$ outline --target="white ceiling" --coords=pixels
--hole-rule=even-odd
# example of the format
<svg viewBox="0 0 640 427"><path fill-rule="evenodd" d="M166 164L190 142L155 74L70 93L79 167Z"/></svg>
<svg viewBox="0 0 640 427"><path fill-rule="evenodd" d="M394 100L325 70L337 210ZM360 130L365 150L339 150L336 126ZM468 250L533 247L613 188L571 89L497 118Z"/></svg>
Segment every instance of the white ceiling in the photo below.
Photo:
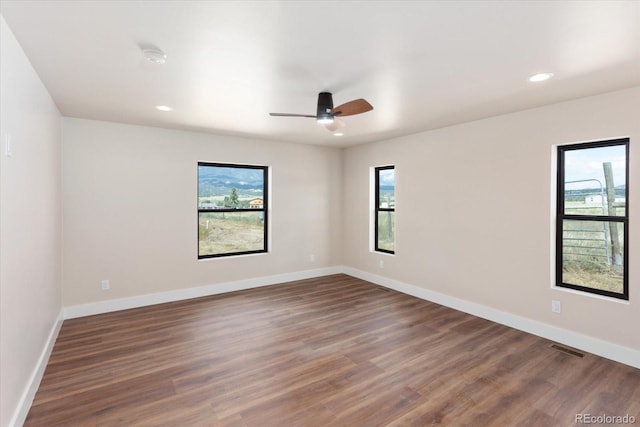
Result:
<svg viewBox="0 0 640 427"><path fill-rule="evenodd" d="M376 141L542 105L640 85L640 1L423 1L0 1L1 12L64 116L68 116L303 143L345 146ZM314 114L319 91L333 92L335 105L357 98L365 98L375 107L372 112L344 118L346 136L336 137L312 119L269 117L269 111ZM155 45L167 54L167 63L159 66L144 59L139 46ZM552 71L556 77L542 83L530 83L526 78L540 71ZM162 104L175 108L173 112L159 112L153 107Z"/></svg>

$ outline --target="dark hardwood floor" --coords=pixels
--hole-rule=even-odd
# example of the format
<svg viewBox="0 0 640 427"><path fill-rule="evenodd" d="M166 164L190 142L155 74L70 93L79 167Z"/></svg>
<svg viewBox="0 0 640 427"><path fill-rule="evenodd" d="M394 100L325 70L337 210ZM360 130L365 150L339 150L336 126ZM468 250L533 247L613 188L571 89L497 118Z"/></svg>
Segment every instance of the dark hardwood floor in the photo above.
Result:
<svg viewBox="0 0 640 427"><path fill-rule="evenodd" d="M640 426L640 370L589 354L579 357L552 347L553 342L341 274L262 288L64 321L25 426L425 426L429 425L470 426L575 426L576 414L633 416Z"/></svg>

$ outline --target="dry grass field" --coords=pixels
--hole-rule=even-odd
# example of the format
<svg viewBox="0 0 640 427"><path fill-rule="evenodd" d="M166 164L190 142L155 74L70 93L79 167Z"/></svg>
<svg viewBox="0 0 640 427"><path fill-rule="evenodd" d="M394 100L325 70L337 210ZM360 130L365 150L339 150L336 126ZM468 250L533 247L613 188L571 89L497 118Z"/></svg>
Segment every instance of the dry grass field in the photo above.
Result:
<svg viewBox="0 0 640 427"><path fill-rule="evenodd" d="M204 255L219 254L223 253L256 251L264 249L264 226L260 218L261 212L240 212L236 213L202 213L199 217L199 254Z"/></svg>

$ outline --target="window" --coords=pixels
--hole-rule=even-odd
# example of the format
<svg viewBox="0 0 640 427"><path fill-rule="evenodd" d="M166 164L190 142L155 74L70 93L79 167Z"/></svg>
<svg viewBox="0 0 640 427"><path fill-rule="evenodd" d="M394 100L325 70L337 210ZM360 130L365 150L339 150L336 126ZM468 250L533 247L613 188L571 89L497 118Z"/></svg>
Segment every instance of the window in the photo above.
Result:
<svg viewBox="0 0 640 427"><path fill-rule="evenodd" d="M628 202L629 198L628 163L629 138L562 146L558 147L557 217L556 244L556 286L628 300Z"/></svg>
<svg viewBox="0 0 640 427"><path fill-rule="evenodd" d="M261 166L210 163L198 162L198 259L205 258L267 252L267 187L267 167Z"/></svg>
<svg viewBox="0 0 640 427"><path fill-rule="evenodd" d="M394 166L375 167L375 218L374 233L375 251L390 253L395 253L395 171Z"/></svg>

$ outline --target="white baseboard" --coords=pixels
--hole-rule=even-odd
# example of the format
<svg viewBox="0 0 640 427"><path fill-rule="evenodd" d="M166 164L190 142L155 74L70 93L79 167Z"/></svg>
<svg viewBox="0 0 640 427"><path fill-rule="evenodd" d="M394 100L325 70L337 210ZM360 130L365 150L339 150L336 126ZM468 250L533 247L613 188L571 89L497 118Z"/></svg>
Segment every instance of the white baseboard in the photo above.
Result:
<svg viewBox="0 0 640 427"><path fill-rule="evenodd" d="M27 386L20 397L17 407L9 423L9 427L18 427L23 425L25 421L41 381L63 321L63 311L61 310L50 332L45 345L36 365L28 381Z"/></svg>
<svg viewBox="0 0 640 427"><path fill-rule="evenodd" d="M601 356L640 369L640 351L557 327L541 322L496 309L429 290L416 286L349 267L343 267L342 272L349 275L410 295L508 326L538 336Z"/></svg>
<svg viewBox="0 0 640 427"><path fill-rule="evenodd" d="M132 297L72 306L64 308L64 319L68 319L187 299L213 295L328 275L343 273L407 294L486 319L597 355L640 369L640 351L564 329L548 324L426 289L399 281L345 266L336 266L235 281Z"/></svg>
<svg viewBox="0 0 640 427"><path fill-rule="evenodd" d="M64 308L64 319L69 319L122 310L170 302L219 294L282 283L342 273L343 267L329 267L275 275L234 281L151 294L119 299L108 300L93 303L70 306Z"/></svg>

